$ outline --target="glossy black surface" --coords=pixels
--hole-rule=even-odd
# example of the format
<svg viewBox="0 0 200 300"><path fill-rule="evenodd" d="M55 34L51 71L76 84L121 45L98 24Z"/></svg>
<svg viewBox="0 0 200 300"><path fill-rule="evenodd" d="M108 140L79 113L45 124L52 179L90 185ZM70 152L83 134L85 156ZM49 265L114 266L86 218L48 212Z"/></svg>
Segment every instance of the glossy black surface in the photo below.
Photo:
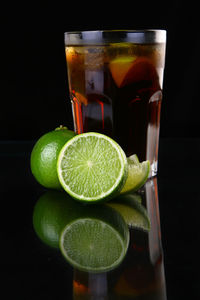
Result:
<svg viewBox="0 0 200 300"><path fill-rule="evenodd" d="M32 177L29 165L30 153L34 142L7 142L0 142L0 174L1 196L1 241L0 254L1 292L5 299L51 299L72 299L72 288L73 270L68 264L64 263L60 253L56 250L51 249L40 242L33 229L32 220L33 208L38 199L45 191ZM199 257L198 245L199 241L199 208L200 194L199 190L200 168L199 156L200 150L200 139L160 139L158 185L162 241L164 253L165 270L168 300L179 299L197 299L200 291L199 284L199 271L198 267Z"/></svg>

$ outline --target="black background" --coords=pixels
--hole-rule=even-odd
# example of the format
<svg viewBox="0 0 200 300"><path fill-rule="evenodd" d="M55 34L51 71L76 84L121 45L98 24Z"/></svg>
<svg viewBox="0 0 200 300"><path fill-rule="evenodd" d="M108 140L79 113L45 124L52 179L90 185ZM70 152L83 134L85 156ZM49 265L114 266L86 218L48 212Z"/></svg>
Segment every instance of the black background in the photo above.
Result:
<svg viewBox="0 0 200 300"><path fill-rule="evenodd" d="M1 55L1 89L0 93L1 101L0 117L1 123L0 140L29 140L35 139L45 132L55 128L60 124L65 124L71 128L72 124L71 108L68 99L67 75L64 48L64 32L74 30L117 29L140 29L144 28L167 29L167 40L166 65L164 80L164 94L161 119L161 137L199 137L200 133L199 102L200 44L198 6L196 1L187 2L174 0L165 2L147 1L140 3L131 2L111 3L108 8L104 3L93 2L69 3L40 6L33 3L28 6L18 4L1 11L2 16L0 29Z"/></svg>
<svg viewBox="0 0 200 300"><path fill-rule="evenodd" d="M120 29L136 29L151 28L167 30L167 46L160 134L159 179L161 225L165 258L168 299L196 299L199 293L199 274L198 270L199 254L197 247L199 238L198 205L200 196L198 187L199 183L200 123L199 110L200 62L200 17L198 1L145 1L137 3L132 1L114 2L70 2L41 5L30 2L21 6L19 2L14 5L8 2L6 7L1 7L0 24L0 75L0 144L2 152L0 173L3 190L2 207L3 251L1 269L7 283L11 282L18 291L17 296L24 290L24 299L38 299L37 295L44 293L48 299L56 298L58 285L64 285L65 279L70 281L66 274L62 277L62 267L55 267L56 261L52 255L47 255L36 247L29 252L35 235L26 224L30 222L34 205L42 190L33 179L29 167L30 152L34 141L46 132L52 130L62 123L73 129L71 110L68 94L66 64L64 48L64 32L75 30ZM17 143L13 149L9 145L13 146L13 141ZM10 292L16 292L10 288ZM47 296L50 285L51 289Z"/></svg>

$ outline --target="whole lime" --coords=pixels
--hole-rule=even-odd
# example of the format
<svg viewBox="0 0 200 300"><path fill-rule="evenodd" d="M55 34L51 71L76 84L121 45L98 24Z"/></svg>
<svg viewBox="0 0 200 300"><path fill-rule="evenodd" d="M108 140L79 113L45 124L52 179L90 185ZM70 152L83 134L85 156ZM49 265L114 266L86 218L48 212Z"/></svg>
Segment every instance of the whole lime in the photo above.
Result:
<svg viewBox="0 0 200 300"><path fill-rule="evenodd" d="M57 173L57 159L60 151L64 144L74 136L75 132L67 129L66 127L61 126L56 129L45 134L41 137L39 139L34 146L31 153L31 157L30 161L31 169L33 175L38 182L46 188L61 189L61 185L58 178Z"/></svg>

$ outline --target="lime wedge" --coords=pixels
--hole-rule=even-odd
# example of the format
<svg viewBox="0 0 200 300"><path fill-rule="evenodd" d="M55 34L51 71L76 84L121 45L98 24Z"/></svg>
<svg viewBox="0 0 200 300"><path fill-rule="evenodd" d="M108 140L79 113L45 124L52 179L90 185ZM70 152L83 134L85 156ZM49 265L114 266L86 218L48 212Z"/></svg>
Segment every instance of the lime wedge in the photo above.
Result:
<svg viewBox="0 0 200 300"><path fill-rule="evenodd" d="M105 135L93 132L89 132L87 133L79 134L66 143L63 147L59 155L57 165L58 178L64 190L77 200L84 201L89 203L103 200L107 200L115 196L122 189L127 177L127 168L128 168L126 155L118 144L113 140Z"/></svg>
<svg viewBox="0 0 200 300"><path fill-rule="evenodd" d="M116 84L119 88L122 87L123 82L125 78L131 69L133 65L136 58L135 56L119 56L119 57L111 61L109 65L109 68L113 78Z"/></svg>
<svg viewBox="0 0 200 300"><path fill-rule="evenodd" d="M78 218L67 225L62 232L60 238L60 249L67 262L79 270L97 273L108 271L114 269L121 263L125 256L128 248L129 240L129 232L128 227L119 213L108 206L87 206L81 218Z"/></svg>
<svg viewBox="0 0 200 300"><path fill-rule="evenodd" d="M141 163L139 161L137 155L133 155L128 158L127 157L128 165L128 176L124 186L123 187L120 193L122 194L136 191L137 190L144 185L144 184L148 178L150 170L150 163L148 160Z"/></svg>
<svg viewBox="0 0 200 300"><path fill-rule="evenodd" d="M140 196L136 194L129 194L125 195L122 195L118 197L112 201L106 204L111 207L121 214L125 221L129 227L134 228L140 229L145 231L149 231L150 229L150 220L148 216L146 208L141 204L141 200L139 200Z"/></svg>

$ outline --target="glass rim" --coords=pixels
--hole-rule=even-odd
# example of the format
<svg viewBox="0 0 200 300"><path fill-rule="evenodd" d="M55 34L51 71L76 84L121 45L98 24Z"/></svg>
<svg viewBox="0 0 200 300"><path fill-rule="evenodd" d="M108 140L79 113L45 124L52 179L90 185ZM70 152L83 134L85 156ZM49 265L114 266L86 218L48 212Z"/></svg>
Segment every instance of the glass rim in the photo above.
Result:
<svg viewBox="0 0 200 300"><path fill-rule="evenodd" d="M166 37L167 31L163 29L142 29L140 30L101 30L73 31L65 32L64 35L65 46L76 45L99 44L122 43L122 42L129 43L147 44L162 43L166 43Z"/></svg>

